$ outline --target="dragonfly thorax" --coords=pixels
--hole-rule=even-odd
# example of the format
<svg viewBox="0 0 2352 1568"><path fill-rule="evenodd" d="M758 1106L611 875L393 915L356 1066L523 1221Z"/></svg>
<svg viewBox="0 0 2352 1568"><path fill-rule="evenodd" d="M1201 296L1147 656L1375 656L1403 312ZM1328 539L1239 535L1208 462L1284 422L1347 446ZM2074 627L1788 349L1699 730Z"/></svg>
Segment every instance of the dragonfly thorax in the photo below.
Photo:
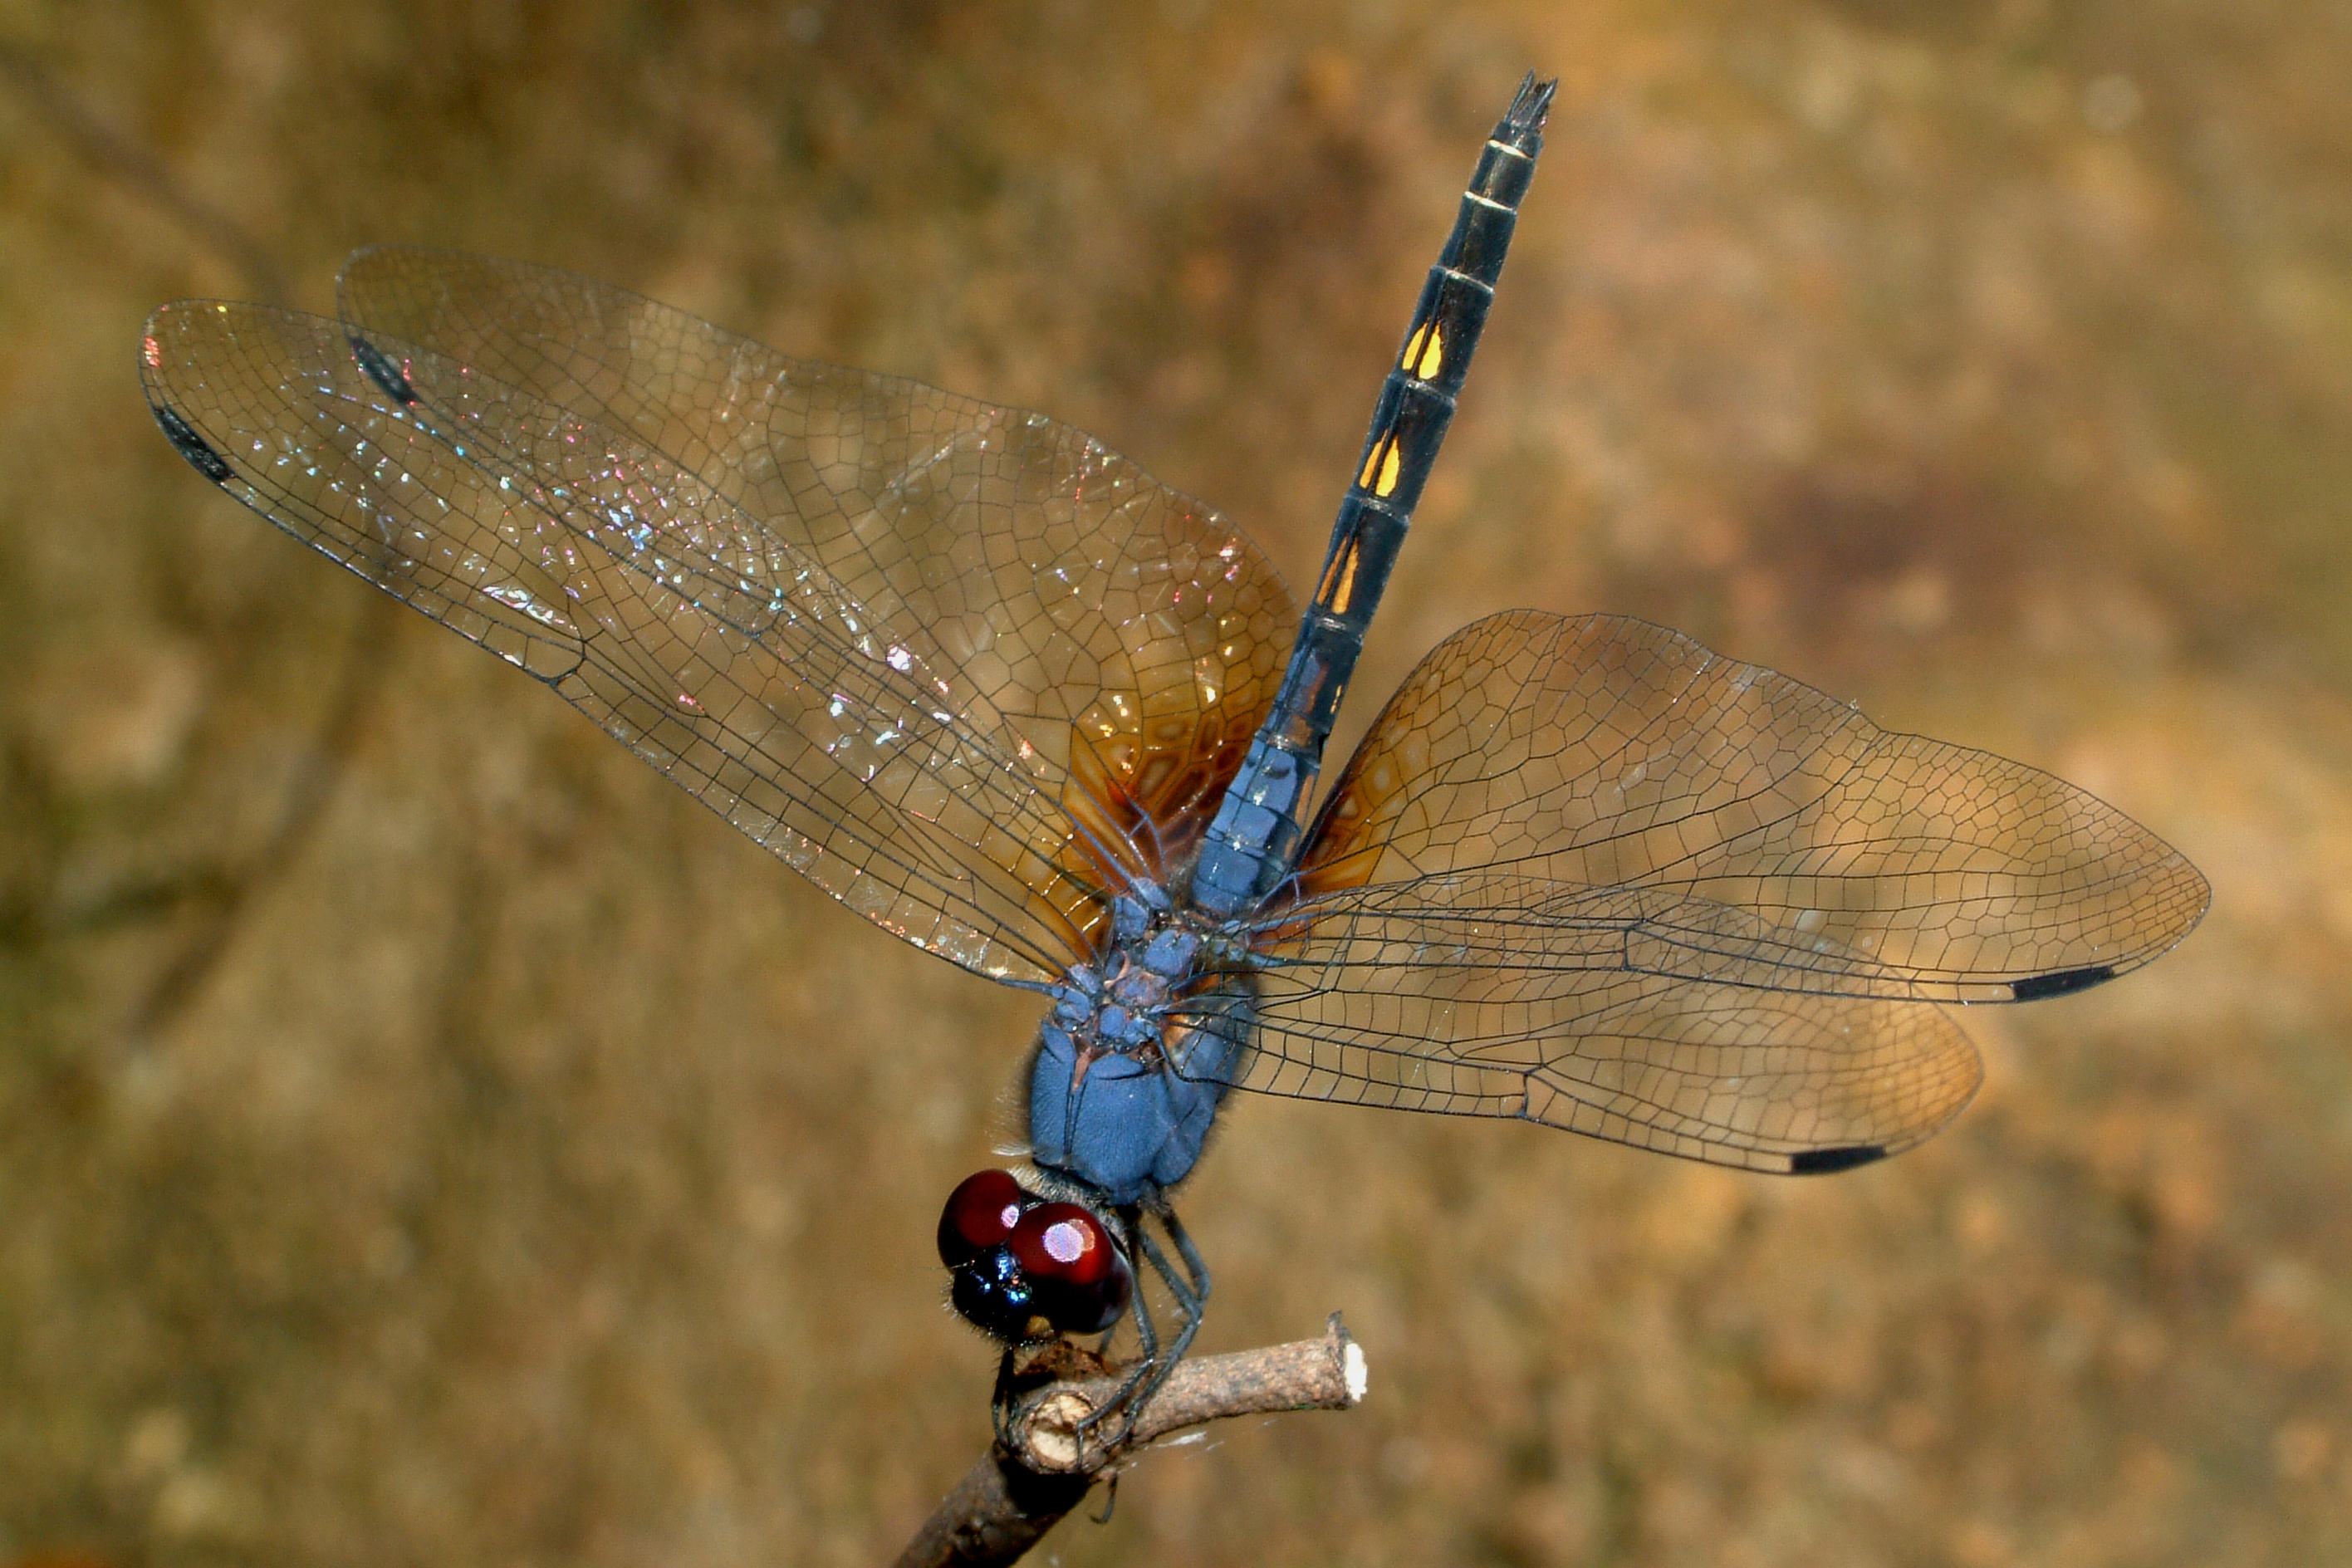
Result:
<svg viewBox="0 0 2352 1568"><path fill-rule="evenodd" d="M1210 967L1224 945L1203 916L1173 908L1156 888L1114 900L1112 937L1097 958L1073 966L1054 990L1055 1007L1042 1026L1030 1068L1030 1141L1033 1158L1043 1170L1083 1185L1111 1205L1139 1204L1183 1179L1200 1156L1225 1088L1240 1065L1253 1023L1249 975Z"/></svg>

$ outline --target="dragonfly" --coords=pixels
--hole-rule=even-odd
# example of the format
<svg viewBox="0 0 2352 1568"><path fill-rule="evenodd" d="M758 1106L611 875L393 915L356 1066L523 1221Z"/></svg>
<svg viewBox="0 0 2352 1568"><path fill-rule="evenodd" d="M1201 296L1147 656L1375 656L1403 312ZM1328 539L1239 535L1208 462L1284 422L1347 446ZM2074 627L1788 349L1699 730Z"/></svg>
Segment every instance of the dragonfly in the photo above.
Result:
<svg viewBox="0 0 2352 1568"><path fill-rule="evenodd" d="M1044 1002L1026 1075L1026 1163L967 1179L945 1205L937 1238L956 1310L1013 1351L1136 1324L1131 1398L1146 1398L1192 1342L1212 1279L1171 1198L1198 1163L1231 1089L1528 1122L1750 1172L1843 1171L1916 1145L1956 1116L1981 1081L1980 1059L1947 1007L2056 997L2115 978L2168 951L2202 917L2208 884L2180 854L2116 810L2050 774L1977 750L1877 729L1846 702L1636 618L1520 610L1476 621L1442 641L1393 694L1345 767L1319 792L1324 747L1476 348L1538 155L1554 88L1528 77L1486 144L1387 377L1307 605L1240 528L1067 425L883 374L796 360L631 292L541 267L425 249L364 249L341 273L334 319L218 300L165 305L145 323L140 370L162 431L201 475L308 546L531 675L823 891L902 941ZM1164 1339L1145 1300L1139 1259L1176 1313Z"/></svg>

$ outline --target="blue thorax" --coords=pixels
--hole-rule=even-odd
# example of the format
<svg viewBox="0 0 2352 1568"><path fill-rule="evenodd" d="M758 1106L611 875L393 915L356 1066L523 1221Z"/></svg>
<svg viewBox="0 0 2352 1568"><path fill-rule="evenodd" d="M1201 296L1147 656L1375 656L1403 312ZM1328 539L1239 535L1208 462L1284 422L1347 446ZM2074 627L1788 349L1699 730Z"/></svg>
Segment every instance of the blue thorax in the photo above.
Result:
<svg viewBox="0 0 2352 1568"><path fill-rule="evenodd" d="M1031 1068L1029 1114L1032 1156L1042 1170L1076 1180L1112 1205L1144 1203L1186 1177L1202 1152L1222 1097L1240 1068L1251 1033L1254 984L1246 973L1208 970L1203 962L1220 949L1213 928L1198 914L1174 909L1160 888L1148 885L1114 900L1111 940L1098 959L1074 966L1054 991L1055 1007L1042 1027Z"/></svg>

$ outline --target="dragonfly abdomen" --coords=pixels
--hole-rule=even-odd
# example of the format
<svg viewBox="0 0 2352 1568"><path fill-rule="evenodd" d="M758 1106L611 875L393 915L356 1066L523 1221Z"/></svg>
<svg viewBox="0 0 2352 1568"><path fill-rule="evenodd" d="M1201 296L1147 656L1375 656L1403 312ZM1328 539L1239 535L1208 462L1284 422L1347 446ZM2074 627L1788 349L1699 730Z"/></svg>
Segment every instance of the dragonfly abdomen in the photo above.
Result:
<svg viewBox="0 0 2352 1568"><path fill-rule="evenodd" d="M1314 601L1306 613L1276 700L1206 834L1192 883L1192 902L1210 915L1227 920L1253 909L1286 878L1299 850L1304 808L1370 624L1451 419L1514 232L1517 209L1530 182L1554 86L1528 78L1490 139L1463 197L1455 226L1429 275L1399 355L1383 385L1362 456L1340 508Z"/></svg>

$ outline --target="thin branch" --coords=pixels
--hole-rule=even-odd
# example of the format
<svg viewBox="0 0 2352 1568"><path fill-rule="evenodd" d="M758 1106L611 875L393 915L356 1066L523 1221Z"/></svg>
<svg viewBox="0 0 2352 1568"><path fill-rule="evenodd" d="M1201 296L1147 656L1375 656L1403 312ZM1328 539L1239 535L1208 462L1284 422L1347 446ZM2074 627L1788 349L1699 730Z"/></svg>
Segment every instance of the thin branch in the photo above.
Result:
<svg viewBox="0 0 2352 1568"><path fill-rule="evenodd" d="M1182 1362L1128 1428L1108 1446L1078 1436L1079 1426L1119 1387L1118 1378L1098 1377L1052 1384L1026 1399L1011 1423L1008 1447L993 1447L934 1512L898 1560L898 1568L968 1568L1014 1563L1084 1498L1095 1480L1117 1474L1140 1449L1172 1433L1223 1418L1314 1409L1346 1410L1361 1401L1368 1383L1365 1357L1334 1312L1324 1338Z"/></svg>
<svg viewBox="0 0 2352 1568"><path fill-rule="evenodd" d="M232 262L270 302L282 302L288 293L283 277L270 251L253 238L231 216L186 191L162 161L93 114L74 93L59 84L32 50L10 39L0 38L0 81L11 87L88 164L136 192L163 211L191 237Z"/></svg>
<svg viewBox="0 0 2352 1568"><path fill-rule="evenodd" d="M170 1029L215 973L256 894L274 882L300 854L321 820L356 746L360 729L381 685L395 611L390 600L373 595L354 616L338 676L313 742L300 760L278 818L262 842L226 868L205 868L124 890L70 922L83 928L162 908L194 906L195 930L147 987L122 1034L126 1040L141 1043ZM229 214L189 192L163 160L100 118L55 76L31 47L0 37L0 89L11 89L89 167L144 198L190 237L244 274L254 291L269 302L283 302L289 289L272 253Z"/></svg>
<svg viewBox="0 0 2352 1568"><path fill-rule="evenodd" d="M256 895L275 883L297 858L320 824L358 744L362 727L376 699L385 668L397 605L389 597L373 594L354 614L338 675L317 732L299 760L278 815L268 836L211 889L196 930L148 987L124 1030L125 1039L142 1044L167 1031L193 1003L219 965Z"/></svg>

